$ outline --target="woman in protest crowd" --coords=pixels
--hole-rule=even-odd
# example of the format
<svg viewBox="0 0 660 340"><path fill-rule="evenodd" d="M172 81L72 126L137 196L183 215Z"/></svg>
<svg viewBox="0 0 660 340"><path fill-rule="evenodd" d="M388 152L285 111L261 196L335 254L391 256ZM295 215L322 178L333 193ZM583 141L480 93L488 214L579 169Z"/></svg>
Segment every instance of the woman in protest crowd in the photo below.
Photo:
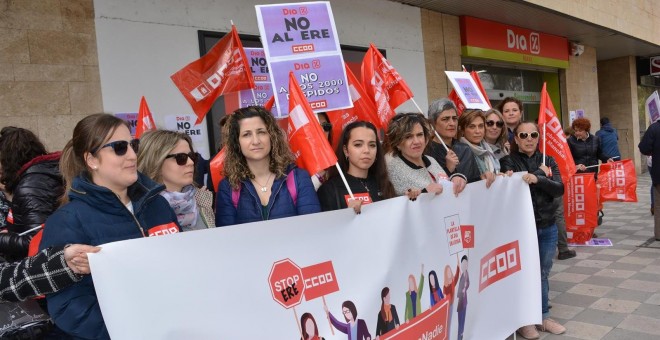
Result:
<svg viewBox="0 0 660 340"><path fill-rule="evenodd" d="M43 250L35 255L14 263L5 262L0 264L0 302L7 301L21 301L35 296L52 293L81 280L84 274L90 274L90 269L86 253L96 253L102 248L78 244L72 244L65 246L54 246Z"/></svg>
<svg viewBox="0 0 660 340"><path fill-rule="evenodd" d="M485 134L484 139L493 152L494 157L498 160L509 154L509 148L510 144L508 141L508 135L506 130L503 116L497 109L490 109L484 113L485 117Z"/></svg>
<svg viewBox="0 0 660 340"><path fill-rule="evenodd" d="M424 155L425 150L433 134L431 126L423 115L418 113L405 113L396 115L390 120L384 145L386 151L390 156L387 163L388 173L397 196L406 195L413 201L421 193L433 193L437 195L441 193L443 189L439 181L447 178L447 174L434 158ZM464 189L467 182L464 175L456 173L449 177L453 184L454 194L458 195Z"/></svg>
<svg viewBox="0 0 660 340"><path fill-rule="evenodd" d="M459 119L458 124L458 134L459 140L469 146L473 154L481 178L486 180L486 187L490 187L500 170L500 164L489 144L485 142L484 138L485 134L485 119L483 111L479 110L465 110Z"/></svg>
<svg viewBox="0 0 660 340"><path fill-rule="evenodd" d="M507 128L508 136L507 140L509 143L513 143L514 137L514 131L518 124L521 122L523 113L523 106L522 102L518 99L514 97L506 97L498 104L497 109L503 116L505 124Z"/></svg>
<svg viewBox="0 0 660 340"><path fill-rule="evenodd" d="M321 212L320 205L309 174L304 170L296 167L293 163L294 159L283 131L279 127L271 113L259 105L236 110L229 118L223 132L225 139L226 155L224 171L225 177L220 184L216 202L216 226L224 226Z"/></svg>
<svg viewBox="0 0 660 340"><path fill-rule="evenodd" d="M316 114L320 124L328 141L331 146L333 145L332 125L326 112L318 112ZM311 177L315 190L319 189L321 185L329 179L330 175L328 171L331 169L327 169L315 174Z"/></svg>
<svg viewBox="0 0 660 340"><path fill-rule="evenodd" d="M574 131L574 135L568 138L567 141L577 169L578 173L582 173L586 172L597 173L598 169L597 165L599 160L604 163L613 161L610 155L605 154L602 149L600 141L596 135L590 134L591 122L585 118L576 118L571 125Z"/></svg>
<svg viewBox="0 0 660 340"><path fill-rule="evenodd" d="M0 164L3 170L0 179L4 186L7 193L12 196L11 209L13 220L9 225L6 233L0 233L0 254L10 261L19 260L27 256L28 248L31 239L40 227L59 205L58 199L63 194L64 184L59 169L60 152L48 153L44 145L32 131L16 127L4 127L0 132Z"/></svg>
<svg viewBox="0 0 660 340"><path fill-rule="evenodd" d="M177 218L166 199L158 194L165 188L137 171L137 152L139 141L132 138L127 123L111 114L94 114L84 118L75 125L72 139L65 145L60 162L60 169L67 184L67 196L63 197L65 204L48 218L40 245L41 249L57 245L76 243L95 245L117 241L178 232L180 229ZM109 339L91 277L85 277L79 283L47 296L49 313L58 327L72 337L90 339Z"/></svg>
<svg viewBox="0 0 660 340"><path fill-rule="evenodd" d="M302 340L324 340L324 338L319 336L317 324L312 314L310 313L304 313L301 318Z"/></svg>
<svg viewBox="0 0 660 340"><path fill-rule="evenodd" d="M408 284L409 286L406 292L405 320L406 322L412 319L421 313L421 297L423 292L424 282L424 266L422 263L419 284L417 286L417 282L413 274L410 274L408 278Z"/></svg>
<svg viewBox="0 0 660 340"><path fill-rule="evenodd" d="M529 184L532 201L538 240L541 275L542 303L542 310L543 322L538 328L542 331L558 334L564 333L566 329L555 321L549 318L548 294L549 290L548 276L552 267L557 241L558 230L555 221L555 212L557 208L557 202L554 198L559 197L563 194L564 189L558 167L553 157L547 156L543 165L543 154L538 150L539 134L538 127L533 122L523 122L517 126L515 142L512 146L511 154L502 159L502 170L510 176L513 172L526 171L522 178L525 182ZM519 328L518 333L526 339L535 339L540 337L536 325L529 325Z"/></svg>
<svg viewBox="0 0 660 340"><path fill-rule="evenodd" d="M379 337L396 328L400 325L400 323L397 311L395 305L391 304L390 290L388 287L384 287L381 291L381 307L378 313L377 319L377 323L376 336Z"/></svg>
<svg viewBox="0 0 660 340"><path fill-rule="evenodd" d="M430 306L433 306L441 300L445 298L444 297L441 287L439 285L439 281L436 272L433 270L431 270L428 275L430 294L429 293L430 301Z"/></svg>
<svg viewBox="0 0 660 340"><path fill-rule="evenodd" d="M382 147L377 138L377 130L372 123L364 121L357 121L347 125L343 131L336 152L339 165L345 175L346 180L351 190L357 199L349 201L349 194L336 168L330 168L330 179L321 186L318 191L319 200L323 211L336 210L351 207L359 214L361 205L395 197L394 189L389 179Z"/></svg>
<svg viewBox="0 0 660 340"><path fill-rule="evenodd" d="M198 230L215 227L215 218L213 208L213 194L205 188L198 188L193 182L195 167L198 158L193 149L192 141L188 135L174 131L162 130L146 132L140 140L140 149L137 156L138 171L157 182L165 185L165 190L160 193L167 200L177 216L179 224L184 231Z"/></svg>
<svg viewBox="0 0 660 340"><path fill-rule="evenodd" d="M433 101L429 106L428 113L428 119L437 134L428 145L426 154L434 158L448 175L459 173L465 176L468 183L481 180L476 163L468 146L464 143L460 142L456 139L458 118L457 109L453 101L447 98L444 98Z"/></svg>
<svg viewBox="0 0 660 340"><path fill-rule="evenodd" d="M336 329L345 334L347 334L349 340L371 340L371 335L368 330L366 323L363 319L357 319L358 313L355 305L352 301L348 300L342 303L342 313L346 322L346 324L336 319L329 311L326 305L324 303L324 307L326 314L329 318L331 323Z"/></svg>

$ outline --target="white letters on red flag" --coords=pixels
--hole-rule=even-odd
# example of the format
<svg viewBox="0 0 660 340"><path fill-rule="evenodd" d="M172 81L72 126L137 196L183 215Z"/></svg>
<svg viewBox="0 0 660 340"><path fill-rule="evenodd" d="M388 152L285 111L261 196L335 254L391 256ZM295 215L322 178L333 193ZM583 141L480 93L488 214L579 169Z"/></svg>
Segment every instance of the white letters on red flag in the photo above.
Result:
<svg viewBox="0 0 660 340"><path fill-rule="evenodd" d="M353 108L351 108L327 112L328 117L333 127L333 136L334 148L339 142L339 137L346 125L352 122L361 120L370 122L376 126L376 128L380 128L380 122L376 112L376 108L372 100L370 100L362 86L347 65L345 66L349 88L350 97L353 103Z"/></svg>
<svg viewBox="0 0 660 340"><path fill-rule="evenodd" d="M576 174L576 167L565 137L562 126L557 116L553 105L546 88L545 82L542 89L538 124L542 138L541 143L539 147L545 154L553 157L557 163L563 182L567 184L569 176Z"/></svg>
<svg viewBox="0 0 660 340"><path fill-rule="evenodd" d="M374 100L376 106L381 127L385 128L388 124L390 118L395 115L394 110L409 99L413 98L413 94L404 80L378 50L375 45L370 44L370 48L365 55L362 65L362 80L364 88L370 99Z"/></svg>
<svg viewBox="0 0 660 340"><path fill-rule="evenodd" d="M568 181L564 182L565 190L563 198L564 208L564 212L568 241L570 243L582 243L591 239L594 230L597 226L598 204L597 198L596 185L593 173L581 173L570 176Z"/></svg>
<svg viewBox="0 0 660 340"><path fill-rule="evenodd" d="M199 59L189 64L171 76L172 80L192 107L198 118L196 124L200 123L211 108L216 99L223 94L248 89L253 89L255 85L251 70L248 64L248 60L235 27L233 25L231 32L227 34L205 55Z"/></svg>
<svg viewBox="0 0 660 340"><path fill-rule="evenodd" d="M295 157L298 167L305 169L311 174L315 174L337 163L337 159L316 117L302 92L293 72L290 72L289 95L289 107L288 126L287 133L290 147Z"/></svg>
<svg viewBox="0 0 660 340"><path fill-rule="evenodd" d="M601 164L597 182L600 186L600 202L608 201L631 202L637 202L636 190L637 186L637 179L634 165L630 159L620 161Z"/></svg>
<svg viewBox="0 0 660 340"><path fill-rule="evenodd" d="M139 111L137 121L136 123L135 138L139 138L144 132L157 129L151 112L150 111L144 96L142 96L140 103Z"/></svg>

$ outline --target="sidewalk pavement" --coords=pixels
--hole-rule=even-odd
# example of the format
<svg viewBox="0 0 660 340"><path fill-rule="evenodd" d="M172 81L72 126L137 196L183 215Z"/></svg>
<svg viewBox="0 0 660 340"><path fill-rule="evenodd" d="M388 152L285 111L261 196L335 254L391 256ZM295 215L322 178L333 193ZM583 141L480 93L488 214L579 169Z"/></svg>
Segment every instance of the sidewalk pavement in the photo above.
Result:
<svg viewBox="0 0 660 340"><path fill-rule="evenodd" d="M648 173L638 175L637 203L605 202L603 224L596 229L599 238L609 238L613 242L613 247L575 247L577 258L561 261L555 260L550 277L550 291L551 317L566 327L568 331L562 335L556 335L540 332L542 339L593 339L622 340L629 339L640 340L660 339L660 242L656 242L653 236L653 217L650 213L650 196L649 191L651 183Z"/></svg>

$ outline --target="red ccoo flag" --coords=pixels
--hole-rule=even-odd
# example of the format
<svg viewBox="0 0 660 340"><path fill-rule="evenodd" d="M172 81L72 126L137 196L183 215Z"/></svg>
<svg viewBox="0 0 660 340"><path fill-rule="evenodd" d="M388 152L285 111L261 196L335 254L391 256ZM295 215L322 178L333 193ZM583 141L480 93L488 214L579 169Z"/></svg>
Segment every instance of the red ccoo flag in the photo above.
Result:
<svg viewBox="0 0 660 340"><path fill-rule="evenodd" d="M135 134L135 138L139 138L144 132L157 129L151 112L147 104L146 100L144 96L142 96L140 103L139 111L136 124Z"/></svg>
<svg viewBox="0 0 660 340"><path fill-rule="evenodd" d="M232 24L232 31L227 34L205 55L199 59L189 64L171 76L172 80L191 106L198 118L195 124L199 124L204 118L217 98L226 93L255 88L254 81L245 52L235 27Z"/></svg>
<svg viewBox="0 0 660 340"><path fill-rule="evenodd" d="M348 82L350 96L354 107L346 109L326 112L333 127L333 148L335 148L339 142L339 138L345 126L352 122L361 120L370 122L376 126L376 128L380 128L380 122L376 112L376 108L372 100L369 99L365 91L355 76L347 65L345 65Z"/></svg>
<svg viewBox="0 0 660 340"><path fill-rule="evenodd" d="M568 183L569 177L576 173L576 168L573 157L567 143L562 127L555 110L546 88L546 84L544 83L541 94L541 99L538 123L539 128L541 132L542 139L540 147L543 153L553 157L557 163L563 182Z"/></svg>
<svg viewBox="0 0 660 340"><path fill-rule="evenodd" d="M224 177L224 164L226 155L225 152L225 146L217 153L209 163L210 169L210 173L214 188L217 193L220 182Z"/></svg>
<svg viewBox="0 0 660 340"><path fill-rule="evenodd" d="M379 119L379 126L386 128L391 117L395 115L394 109L413 97L413 95L407 84L399 74L383 56L374 44L370 44L370 48L366 53L362 63L362 81L367 95L375 102Z"/></svg>
<svg viewBox="0 0 660 340"><path fill-rule="evenodd" d="M315 174L337 163L337 159L319 123L308 102L302 92L292 71L289 75L290 80L289 85L289 107L288 126L287 133L290 147L296 158L296 162L299 167L305 169L311 174Z"/></svg>
<svg viewBox="0 0 660 340"><path fill-rule="evenodd" d="M457 113L460 117L461 114L466 108L465 104L462 101L459 96L453 88L448 97L448 98L454 102L457 107ZM473 79L484 97L490 108L493 108L490 102L486 91L485 90L477 72L473 71L469 73Z"/></svg>

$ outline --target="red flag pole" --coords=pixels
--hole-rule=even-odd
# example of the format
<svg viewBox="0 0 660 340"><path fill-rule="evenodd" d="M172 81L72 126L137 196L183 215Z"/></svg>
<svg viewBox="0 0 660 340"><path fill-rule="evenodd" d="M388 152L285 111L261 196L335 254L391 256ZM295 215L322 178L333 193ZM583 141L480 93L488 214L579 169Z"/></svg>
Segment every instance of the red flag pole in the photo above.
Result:
<svg viewBox="0 0 660 340"><path fill-rule="evenodd" d="M546 134L546 125L548 124L544 124L543 127L543 163L542 163L545 167L546 163L546 139L547 141ZM545 112L542 113L545 114Z"/></svg>

